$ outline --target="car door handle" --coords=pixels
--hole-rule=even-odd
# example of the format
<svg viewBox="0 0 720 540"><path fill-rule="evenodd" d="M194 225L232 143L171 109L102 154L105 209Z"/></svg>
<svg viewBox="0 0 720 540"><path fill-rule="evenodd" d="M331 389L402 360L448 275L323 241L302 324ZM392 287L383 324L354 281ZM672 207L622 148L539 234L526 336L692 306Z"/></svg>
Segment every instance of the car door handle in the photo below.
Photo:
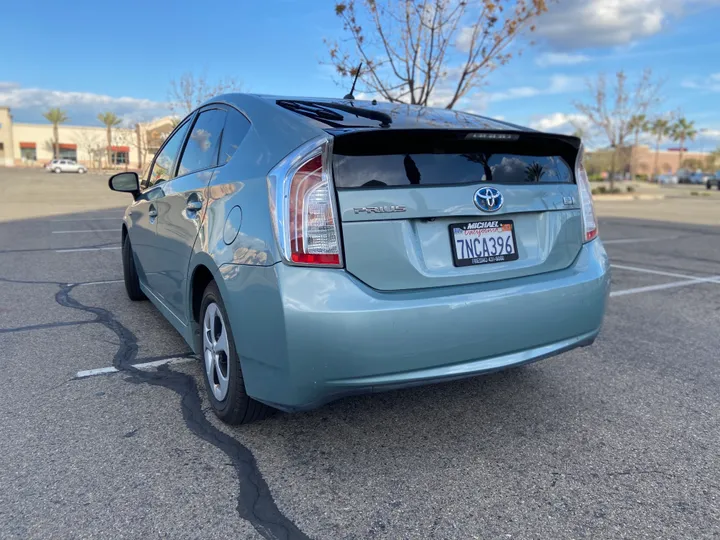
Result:
<svg viewBox="0 0 720 540"><path fill-rule="evenodd" d="M192 212L196 212L202 209L202 200L192 199L187 201L187 205L186 206L187 210Z"/></svg>
<svg viewBox="0 0 720 540"><path fill-rule="evenodd" d="M153 218L157 217L158 213L156 208L154 206L150 206L148 213L149 218Z"/></svg>

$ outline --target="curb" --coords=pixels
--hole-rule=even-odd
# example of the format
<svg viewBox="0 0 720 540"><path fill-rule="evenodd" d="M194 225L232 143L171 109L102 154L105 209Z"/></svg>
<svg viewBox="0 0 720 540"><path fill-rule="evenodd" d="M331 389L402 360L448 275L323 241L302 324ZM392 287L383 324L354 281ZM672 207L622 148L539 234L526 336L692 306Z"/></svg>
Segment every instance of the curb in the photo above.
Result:
<svg viewBox="0 0 720 540"><path fill-rule="evenodd" d="M598 194L592 196L594 201L621 201L644 200L659 200L667 198L665 195L641 194Z"/></svg>

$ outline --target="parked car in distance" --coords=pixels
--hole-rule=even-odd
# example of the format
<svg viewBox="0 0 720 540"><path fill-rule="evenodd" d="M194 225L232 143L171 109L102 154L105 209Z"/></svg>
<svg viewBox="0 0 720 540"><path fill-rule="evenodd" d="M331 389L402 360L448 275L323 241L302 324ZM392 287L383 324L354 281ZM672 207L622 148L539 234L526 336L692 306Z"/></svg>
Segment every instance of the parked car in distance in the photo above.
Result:
<svg viewBox="0 0 720 540"><path fill-rule="evenodd" d="M717 170L714 175L708 177L706 181L706 187L708 190L712 188L713 187L720 190L720 170Z"/></svg>
<svg viewBox="0 0 720 540"><path fill-rule="evenodd" d="M150 299L202 360L209 401L216 415L225 422L238 424L260 419L274 408L290 411L307 410L341 397L468 377L536 361L592 343L600 331L610 287L610 263L600 240L579 137L544 133L462 112L371 101L228 94L209 100L181 121L157 153L145 178L128 171L110 177L109 188L133 195L122 223L122 259L126 291L131 300Z"/></svg>
<svg viewBox="0 0 720 540"><path fill-rule="evenodd" d="M657 183L660 184L678 184L678 178L676 175L668 174L662 174L657 176Z"/></svg>
<svg viewBox="0 0 720 540"><path fill-rule="evenodd" d="M707 183L707 181L712 175L698 171L699 172L692 173L689 177L689 183L698 185Z"/></svg>
<svg viewBox="0 0 720 540"><path fill-rule="evenodd" d="M66 172L70 172L83 174L87 172L87 168L83 165L77 163L73 160L67 159L54 159L47 164L45 168L50 172L59 173Z"/></svg>

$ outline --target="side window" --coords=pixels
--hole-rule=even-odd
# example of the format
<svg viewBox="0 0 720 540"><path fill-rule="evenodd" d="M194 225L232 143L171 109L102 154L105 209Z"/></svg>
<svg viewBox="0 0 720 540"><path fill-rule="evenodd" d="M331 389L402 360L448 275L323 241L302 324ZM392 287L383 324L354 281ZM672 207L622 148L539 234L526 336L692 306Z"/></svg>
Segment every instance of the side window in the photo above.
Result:
<svg viewBox="0 0 720 540"><path fill-rule="evenodd" d="M241 114L231 110L228 115L223 133L218 165L222 165L230 161L233 155L250 129L250 122Z"/></svg>
<svg viewBox="0 0 720 540"><path fill-rule="evenodd" d="M143 187L148 188L154 185L161 180L170 180L173 173L174 164L183 141L190 125L190 121L186 121L172 136L167 142L155 160L146 183Z"/></svg>
<svg viewBox="0 0 720 540"><path fill-rule="evenodd" d="M178 176L217 166L217 161L221 135L225 121L226 111L218 109L212 109L201 113L194 124L181 158Z"/></svg>

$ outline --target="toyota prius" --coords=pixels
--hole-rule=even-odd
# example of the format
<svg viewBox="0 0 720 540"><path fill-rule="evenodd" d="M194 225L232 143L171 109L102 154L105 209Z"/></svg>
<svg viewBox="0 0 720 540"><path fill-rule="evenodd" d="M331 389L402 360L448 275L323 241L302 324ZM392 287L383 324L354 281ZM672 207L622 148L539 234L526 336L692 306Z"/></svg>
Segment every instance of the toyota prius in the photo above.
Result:
<svg viewBox="0 0 720 540"><path fill-rule="evenodd" d="M149 299L201 358L210 403L220 420L237 424L260 419L273 409L295 411L313 408L340 397L475 376L546 358L593 342L601 327L609 289L609 262L599 236L579 138L549 134L463 112L370 101L231 94L212 99L180 121L155 156L146 175L123 172L110 178L110 188L133 195L122 224L122 258L126 290L131 300Z"/></svg>

